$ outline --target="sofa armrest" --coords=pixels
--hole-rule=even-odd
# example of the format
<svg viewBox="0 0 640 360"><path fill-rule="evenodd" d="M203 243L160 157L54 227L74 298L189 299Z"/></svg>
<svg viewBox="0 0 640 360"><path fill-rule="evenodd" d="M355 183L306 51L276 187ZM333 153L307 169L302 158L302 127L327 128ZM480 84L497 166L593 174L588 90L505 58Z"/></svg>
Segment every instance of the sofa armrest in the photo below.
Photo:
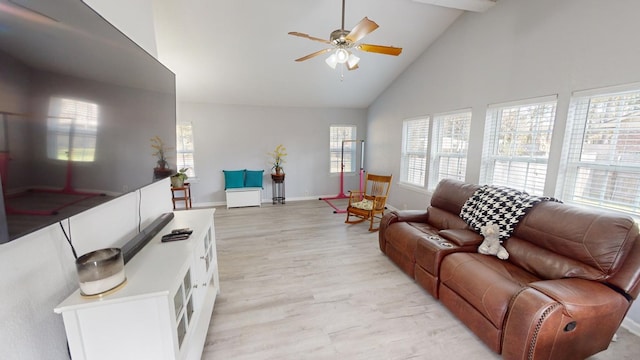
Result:
<svg viewBox="0 0 640 360"><path fill-rule="evenodd" d="M379 247L382 252L386 254L386 231L391 224L398 222L427 222L428 218L427 210L396 210L385 213L381 219L378 233L379 241Z"/></svg>
<svg viewBox="0 0 640 360"><path fill-rule="evenodd" d="M512 299L503 331L502 354L505 359L586 358L607 348L612 338L619 326L628 308L629 304L623 296L603 284L593 281L575 278L550 280L531 283Z"/></svg>
<svg viewBox="0 0 640 360"><path fill-rule="evenodd" d="M397 222L413 222L426 223L428 220L428 215L429 215L427 210L399 210L395 211L397 218Z"/></svg>
<svg viewBox="0 0 640 360"><path fill-rule="evenodd" d="M438 232L438 235L443 238L461 247L480 245L484 238L479 234L471 230L459 229L446 229Z"/></svg>

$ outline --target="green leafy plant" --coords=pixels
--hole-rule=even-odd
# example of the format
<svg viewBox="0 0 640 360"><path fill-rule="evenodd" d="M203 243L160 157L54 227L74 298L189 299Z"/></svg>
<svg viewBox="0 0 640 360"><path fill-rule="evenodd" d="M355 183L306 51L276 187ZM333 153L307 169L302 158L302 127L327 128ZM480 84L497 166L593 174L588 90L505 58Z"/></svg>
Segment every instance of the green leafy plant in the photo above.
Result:
<svg viewBox="0 0 640 360"><path fill-rule="evenodd" d="M183 182L188 179L188 175L187 174L188 168L182 168L175 174L171 176L176 177L177 177L181 179Z"/></svg>

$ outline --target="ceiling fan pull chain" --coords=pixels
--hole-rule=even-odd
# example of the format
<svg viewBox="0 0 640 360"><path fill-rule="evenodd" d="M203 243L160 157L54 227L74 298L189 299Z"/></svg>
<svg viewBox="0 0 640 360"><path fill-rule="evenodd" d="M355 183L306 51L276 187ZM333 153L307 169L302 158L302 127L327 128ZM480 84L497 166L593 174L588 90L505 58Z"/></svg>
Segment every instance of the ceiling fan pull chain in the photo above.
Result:
<svg viewBox="0 0 640 360"><path fill-rule="evenodd" d="M345 1L347 0L343 0L342 3L342 17L341 30L344 31L345 27L344 22L345 24Z"/></svg>

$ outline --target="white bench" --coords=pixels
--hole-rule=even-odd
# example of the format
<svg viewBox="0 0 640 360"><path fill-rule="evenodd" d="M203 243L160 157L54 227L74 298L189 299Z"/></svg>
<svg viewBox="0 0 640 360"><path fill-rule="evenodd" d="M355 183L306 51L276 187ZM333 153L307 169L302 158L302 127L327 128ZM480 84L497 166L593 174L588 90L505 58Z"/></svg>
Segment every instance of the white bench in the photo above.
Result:
<svg viewBox="0 0 640 360"><path fill-rule="evenodd" d="M226 194L226 201L227 209L235 207L241 207L256 206L261 207L262 191L262 187L243 187L239 188L232 188L225 190Z"/></svg>

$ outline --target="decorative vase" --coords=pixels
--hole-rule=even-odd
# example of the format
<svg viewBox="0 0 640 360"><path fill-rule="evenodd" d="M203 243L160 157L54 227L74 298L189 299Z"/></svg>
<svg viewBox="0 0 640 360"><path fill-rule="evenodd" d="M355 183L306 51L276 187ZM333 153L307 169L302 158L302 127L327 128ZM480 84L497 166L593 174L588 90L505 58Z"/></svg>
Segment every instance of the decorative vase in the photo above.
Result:
<svg viewBox="0 0 640 360"><path fill-rule="evenodd" d="M275 170L275 174L277 175L281 175L282 173L282 168L280 167L276 167Z"/></svg>

